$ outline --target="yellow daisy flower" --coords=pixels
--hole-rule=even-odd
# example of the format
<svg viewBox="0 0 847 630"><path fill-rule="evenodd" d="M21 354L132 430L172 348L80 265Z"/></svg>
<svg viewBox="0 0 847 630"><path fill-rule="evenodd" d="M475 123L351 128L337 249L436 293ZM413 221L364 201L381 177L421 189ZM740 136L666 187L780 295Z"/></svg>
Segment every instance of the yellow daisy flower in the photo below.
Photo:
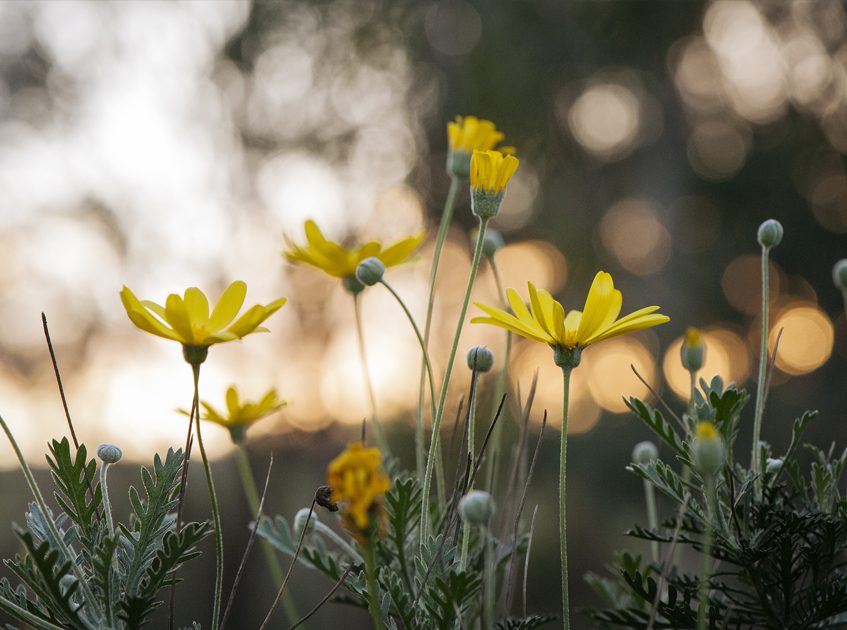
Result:
<svg viewBox="0 0 847 630"><path fill-rule="evenodd" d="M233 322L243 304L246 294L246 283L236 280L227 288L210 314L209 302L204 293L195 287L187 288L182 298L177 294L169 294L164 307L154 302L138 300L129 288L124 286L120 294L122 302L131 321L140 329L158 336L180 342L185 347L207 347L214 344L238 339L255 332L267 332L266 328L259 326L286 303L286 298L280 298L264 306L256 305L247 310L243 315Z"/></svg>
<svg viewBox="0 0 847 630"><path fill-rule="evenodd" d="M546 291L539 290L529 282L530 308L526 306L514 289L507 289L507 299L514 314L483 304L476 305L489 316L472 318L472 323L486 323L501 327L526 338L545 343L554 348L560 348L568 350L579 349L603 340L668 322L670 317L655 313L659 306L649 306L618 319L622 303L621 293L614 288L611 274L601 271L595 276L582 311L572 310L566 314L563 306Z"/></svg>
<svg viewBox="0 0 847 630"><path fill-rule="evenodd" d="M506 189L506 185L516 171L519 165L519 160L511 155L505 155L499 151L489 150L487 151L474 151L471 163L470 181L472 190L494 194L502 193Z"/></svg>
<svg viewBox="0 0 847 630"><path fill-rule="evenodd" d="M199 401L204 410L201 419L215 423L228 429L233 439L237 443L243 440L247 429L253 424L286 406L287 402L280 399L276 390L271 388L258 402L241 401L237 390L234 385L227 388L225 400L227 409L225 413L221 413L214 407L205 401ZM180 411L187 414L185 410Z"/></svg>
<svg viewBox="0 0 847 630"><path fill-rule="evenodd" d="M341 503L345 526L360 542L366 539L372 526L380 524L382 512L382 496L391 488L391 482L382 467L382 456L378 448L365 448L361 442L354 442L340 455L330 462L327 471L327 482L332 490L331 501L335 503Z"/></svg>
<svg viewBox="0 0 847 630"><path fill-rule="evenodd" d="M503 139L504 134L497 130L493 122L472 116L463 117L457 116L455 121L447 124L448 145L447 170L451 176L461 179L467 179L469 175L471 155L475 151L487 151L493 149ZM506 153L514 153L514 147L500 147L499 151Z"/></svg>
<svg viewBox="0 0 847 630"><path fill-rule="evenodd" d="M395 266L407 261L425 238L425 231L416 236L403 239L385 248L379 242L371 241L355 249L349 250L325 238L315 221L309 220L305 222L306 247L295 244L286 234L285 239L290 249L282 253L291 263L306 263L332 276L348 280L355 280L356 269L360 262L371 257L377 258L387 267Z"/></svg>

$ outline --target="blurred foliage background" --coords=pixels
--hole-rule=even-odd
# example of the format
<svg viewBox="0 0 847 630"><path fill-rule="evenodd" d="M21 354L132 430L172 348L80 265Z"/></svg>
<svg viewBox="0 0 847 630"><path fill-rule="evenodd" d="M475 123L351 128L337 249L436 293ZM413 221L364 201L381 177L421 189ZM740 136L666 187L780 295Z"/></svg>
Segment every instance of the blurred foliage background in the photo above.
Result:
<svg viewBox="0 0 847 630"><path fill-rule="evenodd" d="M234 278L245 279L254 303L288 295L290 303L268 323L272 334L212 349L200 396L219 403L229 383L254 396L275 385L291 406L251 431L251 448L258 475L272 450L277 455L268 512L291 516L323 481L324 467L368 414L349 295L335 281L281 261L282 233L301 240L303 220L311 217L338 240L389 239L435 227L447 188L445 123L457 114L487 117L504 130L522 161L496 225L509 243L499 255L506 285L521 289L529 279L577 309L597 268L610 271L623 293L625 311L656 303L673 319L669 325L592 348L573 381L570 492L572 577L601 567L642 514L640 482L623 470L634 444L648 435L625 411L620 396L649 394L629 368L633 363L670 404L679 405L688 385L677 359L681 334L689 324L705 329L708 373L753 386L759 289L756 227L767 217L782 221L786 239L772 254L772 322L784 331L763 436L779 447L788 442L790 419L807 407L820 408L823 417L808 435L823 447L843 433L847 336L841 297L831 284L831 265L847 253L847 17L838 0L603 1L329 0L317 2L68 2L0 2L0 407L32 461L40 466L47 439L67 431L41 329L40 312L47 313L78 432L88 445L114 441L127 454L111 485L117 510L126 512L124 486L154 451L183 443L184 424L174 409L191 401L191 374L174 345L138 334L126 318L117 295L123 283L150 300L195 284L214 297ZM364 297L369 356L382 417L395 419L390 429L399 454L412 466L411 428L420 365L415 340L388 293L370 290ZM529 576L529 610L557 610L555 491L557 439L547 438L529 501L540 506ZM464 193L442 262L433 346L437 368L444 363L467 276L472 220ZM223 501L229 568L237 566L250 516L240 492L226 432L207 430ZM515 343L510 381L526 390L535 369L541 370L535 417L560 414L560 376L544 347ZM182 591L179 622L206 621L212 543ZM261 618L272 598L264 566L256 555L235 612L245 623ZM390 272L391 282L422 320L431 241L416 264ZM27 498L9 448L3 447L0 483L8 518L22 521ZM306 610L329 586L300 569L292 591ZM330 604L312 623L367 628L367 617ZM461 348L483 342L503 356L499 331L468 327ZM208 509L199 469L192 470L191 517L201 518ZM482 270L475 299L497 301L490 269ZM572 600L581 606L591 601L584 585L574 578ZM467 388L470 374L458 373L450 401ZM0 552L15 553L8 526Z"/></svg>

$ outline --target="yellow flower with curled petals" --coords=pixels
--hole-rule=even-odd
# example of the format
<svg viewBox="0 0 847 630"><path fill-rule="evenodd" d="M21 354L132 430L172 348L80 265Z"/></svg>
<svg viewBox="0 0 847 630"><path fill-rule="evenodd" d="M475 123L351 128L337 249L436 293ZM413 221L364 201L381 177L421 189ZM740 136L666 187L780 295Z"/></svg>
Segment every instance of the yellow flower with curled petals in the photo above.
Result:
<svg viewBox="0 0 847 630"><path fill-rule="evenodd" d="M471 156L474 151L486 151L494 149L504 137L503 133L497 130L493 122L472 116L463 117L458 115L454 121L447 124L448 146L447 170L450 175L462 179L467 179L470 172L470 164ZM514 153L514 147L500 147L498 150L504 153Z"/></svg>
<svg viewBox="0 0 847 630"><path fill-rule="evenodd" d="M270 415L286 406L287 402L280 399L276 390L271 388L260 400L254 402L246 401L242 402L235 386L231 386L227 389L225 398L226 412L220 412L208 402L200 400L200 404L204 410L201 419L220 425L229 430L234 442L238 443L242 441L248 428L258 421ZM179 410L184 414L189 415L185 410Z"/></svg>
<svg viewBox="0 0 847 630"><path fill-rule="evenodd" d="M280 298L266 305L254 305L236 320L246 295L246 283L236 280L225 291L211 313L208 299L202 291L195 287L187 288L182 297L177 294L171 294L166 298L165 307L150 301L140 301L125 285L120 294L122 302L131 321L140 329L160 337L177 341L187 348L206 348L211 345L238 339L255 332L268 332L261 324L285 304L287 298Z"/></svg>
<svg viewBox="0 0 847 630"><path fill-rule="evenodd" d="M333 277L344 279L346 287L349 283L357 285L355 274L358 264L366 259L373 257L378 258L387 268L406 262L420 245L425 236L425 232L401 240L385 248L378 242L372 241L354 249L347 249L336 243L326 239L315 222L309 219L305 224L306 247L295 244L286 234L285 239L289 249L282 254L292 263L302 263L310 265Z"/></svg>
<svg viewBox="0 0 847 630"><path fill-rule="evenodd" d="M380 528L382 516L382 496L391 488L391 482L382 467L382 456L378 448L365 448L361 442L354 442L340 455L330 462L327 471L327 482L332 491L331 502L340 503L345 526L360 542L365 541L374 527Z"/></svg>
<svg viewBox="0 0 847 630"><path fill-rule="evenodd" d="M615 289L611 275L600 270L596 275L591 286L582 311L572 310L566 314L563 306L546 291L538 290L532 283L528 283L530 302L529 309L514 289L507 289L507 298L513 314L485 304L476 303L489 317L474 317L471 323L487 323L503 328L526 338L545 343L556 349L577 350L606 339L665 323L671 320L668 316L656 313L658 306L645 307L619 319L622 302L621 292Z"/></svg>
<svg viewBox="0 0 847 630"><path fill-rule="evenodd" d="M505 155L498 151L474 151L470 164L470 180L472 209L475 214L482 218L490 218L498 214L506 191L507 184L516 171L519 165L519 160L511 155Z"/></svg>

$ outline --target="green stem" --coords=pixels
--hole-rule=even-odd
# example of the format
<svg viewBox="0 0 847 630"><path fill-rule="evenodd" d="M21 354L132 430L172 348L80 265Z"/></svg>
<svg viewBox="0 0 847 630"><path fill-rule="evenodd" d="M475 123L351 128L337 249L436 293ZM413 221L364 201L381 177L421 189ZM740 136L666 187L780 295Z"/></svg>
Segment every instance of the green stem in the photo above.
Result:
<svg viewBox="0 0 847 630"><path fill-rule="evenodd" d="M256 482L253 474L245 443L238 443L236 451L236 460L240 479L251 514L258 515L259 497ZM265 562L276 589L282 584L283 576L282 568L278 558L272 546L265 539L261 539L260 544ZM283 594L282 603L288 621L293 624L300 618L290 594L286 592Z"/></svg>
<svg viewBox="0 0 847 630"><path fill-rule="evenodd" d="M96 609L99 608L98 603L88 585L87 579L82 573L76 560L76 556L64 542L64 538L55 525L52 515L35 480L31 470L5 420L0 415L0 424L10 443L15 453L22 471L35 501L38 506L51 537L66 561L70 563L70 567L78 581L84 602Z"/></svg>
<svg viewBox="0 0 847 630"><path fill-rule="evenodd" d="M472 395L469 402L468 419L468 440L467 451L468 461L475 462L475 418L477 394L478 371L474 370L472 377L471 391ZM466 567L469 548L470 534L470 525L466 520L463 524L462 542L460 560L460 570ZM468 485L466 492L472 491L473 485Z"/></svg>
<svg viewBox="0 0 847 630"><path fill-rule="evenodd" d="M752 471L755 476L754 488L756 497L760 497L762 489L761 473L761 450L759 444L760 440L761 426L764 405L765 385L768 351L769 277L768 260L769 248L762 246L761 262L762 284L762 319L757 389L754 418L752 456L751 461Z"/></svg>
<svg viewBox="0 0 847 630"><path fill-rule="evenodd" d="M364 378L368 395L371 412L372 424L377 444L382 452L386 455L390 453L383 428L377 416L377 412L376 399L367 359L363 328L361 309L360 294L354 294L354 306L357 334L360 356Z"/></svg>
<svg viewBox="0 0 847 630"><path fill-rule="evenodd" d="M494 596L496 589L496 584L494 572L494 568L495 560L494 555L493 542L490 538L487 526L481 526L481 536L484 542L484 551L483 614L481 621L481 628L494 628Z"/></svg>
<svg viewBox="0 0 847 630"><path fill-rule="evenodd" d="M467 287L462 307L448 360L432 430L432 445L437 444L440 434L440 425L444 411L448 387L457 350L459 341L481 257L485 233L489 219L484 217L480 217L478 234ZM420 537L420 543L423 544L429 532L429 498L434 460L436 449L432 447L429 450L424 478L422 501Z"/></svg>
<svg viewBox="0 0 847 630"><path fill-rule="evenodd" d="M706 630L708 619L708 598L712 559L711 553L714 535L712 521L717 517L716 511L717 503L715 494L716 490L714 478L710 476L705 481L706 485L707 501L709 516L705 525L705 534L702 551L703 557L699 586L698 630Z"/></svg>
<svg viewBox="0 0 847 630"><path fill-rule="evenodd" d="M571 368L562 368L563 374L563 409L561 433L559 484L559 525L560 547L563 625L564 630L569 630L568 560L567 555L566 492L567 442L568 413L569 401L569 388L571 372Z"/></svg>
<svg viewBox="0 0 847 630"><path fill-rule="evenodd" d="M373 541L369 541L364 545L363 554L367 579L368 597L368 606L373 622L375 630L382 630L383 627L379 605L378 590L378 586L376 578L376 567Z"/></svg>
<svg viewBox="0 0 847 630"><path fill-rule="evenodd" d="M114 527L107 481L107 470L110 464L102 461L100 468L100 476L101 490L103 501L103 506L106 522L110 535L114 535Z"/></svg>
<svg viewBox="0 0 847 630"><path fill-rule="evenodd" d="M696 372L692 370L689 371L690 381L690 394L688 406L688 414L689 428L693 430L696 425L697 421L696 398Z"/></svg>
<svg viewBox="0 0 847 630"><path fill-rule="evenodd" d="M223 543L220 512L211 469L202 438L199 411L195 417L195 431L203 465L210 499L215 536L215 552L216 564L215 585L211 624L210 628L214 630L218 628L220 613L222 593L223 559ZM192 365L194 380L194 408L199 410L199 382L200 364Z"/></svg>
<svg viewBox="0 0 847 630"><path fill-rule="evenodd" d="M646 508L647 508L648 522L650 529L654 531L658 529L658 521L654 487L652 483L645 479L643 483L644 488ZM659 547L657 541L651 541L651 556L654 563L659 562Z"/></svg>
<svg viewBox="0 0 847 630"><path fill-rule="evenodd" d="M423 339L424 339L424 356L426 354L430 337L435 295L435 288L441 252L451 223L456 197L459 189L460 181L457 177L452 177L451 182L442 212L441 219L435 243L428 287L428 300ZM424 466L425 434L423 420L423 409L425 393L426 363L422 361L420 375L419 397L416 418L416 434L415 438L416 452L416 468L419 481L423 482Z"/></svg>
<svg viewBox="0 0 847 630"><path fill-rule="evenodd" d="M496 424L492 432L491 439L490 454L487 458L486 465L487 469L488 491L493 494L495 481L498 475L499 462L503 459L499 456L504 422L502 417ZM497 374L492 402L491 418L495 415L501 399L506 390L507 377L510 358L512 337L510 331L505 331L506 339L504 357L501 370ZM505 291L498 268L493 257L489 259L497 288L499 298L505 305Z"/></svg>

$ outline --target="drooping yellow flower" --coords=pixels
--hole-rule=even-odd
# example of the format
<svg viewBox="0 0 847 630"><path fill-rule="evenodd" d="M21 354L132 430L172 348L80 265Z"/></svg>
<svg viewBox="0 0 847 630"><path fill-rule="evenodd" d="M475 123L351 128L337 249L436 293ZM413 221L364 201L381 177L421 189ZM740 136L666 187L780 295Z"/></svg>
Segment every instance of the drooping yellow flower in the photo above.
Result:
<svg viewBox="0 0 847 630"><path fill-rule="evenodd" d="M340 455L330 462L327 471L327 482L332 490L331 502L340 503L345 524L354 536L361 541L365 539L372 526L378 525L382 515L382 495L392 487L390 480L382 468L382 456L378 448L365 448L361 442L354 442Z"/></svg>
<svg viewBox="0 0 847 630"><path fill-rule="evenodd" d="M253 402L247 401L241 402L238 392L234 385L227 388L225 400L227 409L225 413L220 412L208 402L200 400L200 403L204 410L201 419L215 423L228 429L234 441L239 442L244 438L247 428L258 421L285 407L288 403L280 399L276 390L271 388L260 400Z"/></svg>
<svg viewBox="0 0 847 630"><path fill-rule="evenodd" d="M463 117L458 115L454 121L447 124L448 142L450 151L457 151L471 153L476 150L486 151L492 149L504 138L504 134L496 129L496 125L491 121L471 116Z"/></svg>
<svg viewBox="0 0 847 630"><path fill-rule="evenodd" d="M139 301L129 288L124 286L120 294L122 302L131 321L140 329L158 336L180 342L185 347L207 347L214 344L238 339L255 332L267 332L266 328L259 326L286 303L286 298L280 298L266 305L255 305L233 322L243 304L246 294L246 283L236 280L227 288L210 315L209 302L204 293L195 287L187 288L182 298L177 294L169 294L164 307L151 301Z"/></svg>
<svg viewBox="0 0 847 630"><path fill-rule="evenodd" d="M536 288L532 283L528 283L530 302L529 310L514 288L507 289L508 302L514 314L483 304L476 305L489 316L472 318L472 323L487 323L506 329L526 338L545 343L555 348L571 350L584 347L603 340L661 324L670 321L668 316L655 313L660 307L652 306L644 308L618 319L622 303L621 293L615 289L611 275L602 271L597 273L591 286L582 311L572 310L566 314L562 305L547 292Z"/></svg>
<svg viewBox="0 0 847 630"><path fill-rule="evenodd" d="M505 191L507 184L516 171L519 165L519 160L512 155L505 155L498 151L489 150L485 151L474 151L471 161L470 180L471 190L484 192L495 195Z"/></svg>
<svg viewBox="0 0 847 630"><path fill-rule="evenodd" d="M371 241L355 249L349 250L336 243L326 239L314 221L309 220L305 222L306 247L295 244L286 234L285 238L289 249L282 254L291 262L308 264L332 276L344 279L355 278L356 269L359 263L370 257L378 258L387 267L395 266L407 261L424 239L426 233L422 232L416 236L403 239L385 248L379 242Z"/></svg>

